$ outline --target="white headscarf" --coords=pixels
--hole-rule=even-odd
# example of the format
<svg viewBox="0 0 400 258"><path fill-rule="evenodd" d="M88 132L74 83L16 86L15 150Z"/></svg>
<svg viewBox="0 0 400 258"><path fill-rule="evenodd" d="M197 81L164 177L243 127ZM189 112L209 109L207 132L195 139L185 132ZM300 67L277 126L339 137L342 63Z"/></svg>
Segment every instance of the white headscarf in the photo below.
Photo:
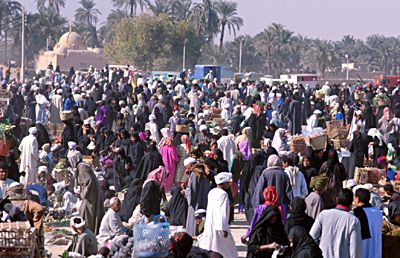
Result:
<svg viewBox="0 0 400 258"><path fill-rule="evenodd" d="M274 137L272 143L272 147L276 149L277 152L288 151L287 144L286 140L284 140L285 130L286 129L280 128L275 132Z"/></svg>

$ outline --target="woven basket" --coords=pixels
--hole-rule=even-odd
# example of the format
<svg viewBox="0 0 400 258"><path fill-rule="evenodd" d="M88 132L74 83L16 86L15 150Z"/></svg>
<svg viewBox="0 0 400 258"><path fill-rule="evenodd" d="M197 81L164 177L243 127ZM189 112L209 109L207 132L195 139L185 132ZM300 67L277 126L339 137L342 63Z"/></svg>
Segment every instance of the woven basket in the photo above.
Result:
<svg viewBox="0 0 400 258"><path fill-rule="evenodd" d="M311 146L313 149L314 150L324 150L326 146L327 142L326 135L319 135L317 136L307 137L306 140L307 145Z"/></svg>
<svg viewBox="0 0 400 258"><path fill-rule="evenodd" d="M382 173L380 169L372 167L360 168L356 167L354 175L354 179L357 183L358 184L365 184L369 183L374 184L378 184L379 180L381 179Z"/></svg>
<svg viewBox="0 0 400 258"><path fill-rule="evenodd" d="M302 154L306 152L307 146L304 136L294 136L291 138L290 145L290 150L296 153L300 153Z"/></svg>
<svg viewBox="0 0 400 258"><path fill-rule="evenodd" d="M29 222L13 222L9 223L0 223L0 257L34 257L36 238L35 229L30 226Z"/></svg>
<svg viewBox="0 0 400 258"><path fill-rule="evenodd" d="M334 129L341 128L343 128L344 127L343 122L342 120L335 120L333 121L327 121L326 124L326 128L328 132Z"/></svg>

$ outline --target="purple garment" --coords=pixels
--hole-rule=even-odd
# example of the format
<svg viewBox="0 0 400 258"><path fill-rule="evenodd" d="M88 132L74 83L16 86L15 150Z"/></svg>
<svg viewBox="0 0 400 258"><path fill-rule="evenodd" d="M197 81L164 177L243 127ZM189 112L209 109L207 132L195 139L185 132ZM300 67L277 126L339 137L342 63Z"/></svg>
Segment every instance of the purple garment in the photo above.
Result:
<svg viewBox="0 0 400 258"><path fill-rule="evenodd" d="M249 142L248 140L244 140L246 141L241 141L239 144L239 148L243 155L243 159L247 161L248 160L250 160L252 154Z"/></svg>
<svg viewBox="0 0 400 258"><path fill-rule="evenodd" d="M102 106L97 110L96 117L96 122L100 121L104 125L108 125L107 108L107 107L103 105L104 106Z"/></svg>
<svg viewBox="0 0 400 258"><path fill-rule="evenodd" d="M264 210L269 206L265 204L260 204L254 211L254 215L249 228L248 229L245 235L245 238L248 238L253 228L256 224L264 211ZM285 223L286 219L286 207L283 205L281 205L282 210L281 213L282 219L282 223Z"/></svg>

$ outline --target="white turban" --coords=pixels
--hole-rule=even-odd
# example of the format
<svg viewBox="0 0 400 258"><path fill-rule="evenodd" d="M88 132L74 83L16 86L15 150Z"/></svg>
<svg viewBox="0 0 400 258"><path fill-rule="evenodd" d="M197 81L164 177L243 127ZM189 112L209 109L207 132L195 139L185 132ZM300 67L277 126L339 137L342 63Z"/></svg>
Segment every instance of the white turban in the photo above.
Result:
<svg viewBox="0 0 400 258"><path fill-rule="evenodd" d="M207 131L208 129L207 125L200 125L199 130L202 131Z"/></svg>
<svg viewBox="0 0 400 258"><path fill-rule="evenodd" d="M78 216L75 216L71 218L70 222L70 226L73 227L77 228L81 228L85 226L85 221L82 217Z"/></svg>
<svg viewBox="0 0 400 258"><path fill-rule="evenodd" d="M222 172L218 174L214 177L216 184L222 184L227 182L231 182L232 180L232 174L227 172Z"/></svg>
<svg viewBox="0 0 400 258"><path fill-rule="evenodd" d="M149 120L152 121L156 120L156 116L152 114L149 116Z"/></svg>
<svg viewBox="0 0 400 258"><path fill-rule="evenodd" d="M195 159L191 157L187 158L184 160L184 166L187 166L191 164L195 164L197 162L196 159Z"/></svg>
<svg viewBox="0 0 400 258"><path fill-rule="evenodd" d="M68 144L69 149L76 149L77 145L75 142L71 141L69 141Z"/></svg>
<svg viewBox="0 0 400 258"><path fill-rule="evenodd" d="M38 169L39 174L41 172L43 172L47 173L48 171L47 167L45 166L40 166Z"/></svg>
<svg viewBox="0 0 400 258"><path fill-rule="evenodd" d="M33 127L29 128L28 132L31 134L36 134L38 130L37 129L36 127Z"/></svg>

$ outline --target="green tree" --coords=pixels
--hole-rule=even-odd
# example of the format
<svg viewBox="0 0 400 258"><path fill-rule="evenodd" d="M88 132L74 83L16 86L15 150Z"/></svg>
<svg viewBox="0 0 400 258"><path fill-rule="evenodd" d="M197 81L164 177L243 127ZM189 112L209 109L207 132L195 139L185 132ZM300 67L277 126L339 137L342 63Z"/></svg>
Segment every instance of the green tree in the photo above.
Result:
<svg viewBox="0 0 400 258"><path fill-rule="evenodd" d="M243 24L243 19L237 15L237 3L235 2L221 0L217 2L216 2L215 6L219 18L220 28L221 29L220 34L220 48L221 50L223 45L225 33L226 26L228 29L229 33L233 33L235 37L236 35L236 30L239 30L240 28Z"/></svg>
<svg viewBox="0 0 400 258"><path fill-rule="evenodd" d="M131 17L135 16L137 11L138 6L142 12L146 6L147 8L147 0L112 0L113 3L115 7L120 8L124 8L125 10L129 10L130 16Z"/></svg>
<svg viewBox="0 0 400 258"><path fill-rule="evenodd" d="M48 8L58 13L60 13L60 9L63 8L65 8L65 0L36 0L37 5L37 9L40 10L46 8Z"/></svg>
<svg viewBox="0 0 400 258"><path fill-rule="evenodd" d="M131 19L123 19L116 25L114 31L115 35L112 41L104 48L109 61L113 63L133 64L144 69L162 69L181 70L183 43L187 40L186 46L187 62L188 66L195 64L200 54L201 45L205 42L201 38L197 38L192 28L185 21L175 22L166 14L161 14L157 16L143 15L135 17Z"/></svg>

